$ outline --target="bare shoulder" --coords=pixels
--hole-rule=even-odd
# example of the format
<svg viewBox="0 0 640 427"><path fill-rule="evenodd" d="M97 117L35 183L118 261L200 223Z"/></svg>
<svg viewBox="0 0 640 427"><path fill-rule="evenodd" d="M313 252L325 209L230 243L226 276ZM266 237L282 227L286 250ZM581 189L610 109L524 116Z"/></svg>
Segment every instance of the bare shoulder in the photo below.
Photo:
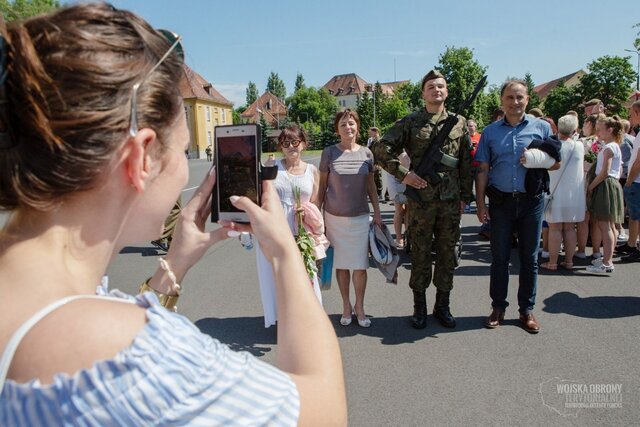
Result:
<svg viewBox="0 0 640 427"><path fill-rule="evenodd" d="M72 375L81 369L90 368L97 361L113 358L116 354L130 345L146 323L146 309L130 303L105 299L80 299L69 303L51 313L34 326L24 338L18 348L7 377L18 382L25 382L36 378L45 384L50 383L56 373L66 373Z"/></svg>

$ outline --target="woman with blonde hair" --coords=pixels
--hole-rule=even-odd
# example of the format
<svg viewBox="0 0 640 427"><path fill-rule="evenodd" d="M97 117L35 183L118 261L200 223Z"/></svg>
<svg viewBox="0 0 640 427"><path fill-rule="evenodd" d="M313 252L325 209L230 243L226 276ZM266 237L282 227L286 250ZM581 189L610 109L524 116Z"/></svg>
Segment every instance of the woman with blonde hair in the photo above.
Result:
<svg viewBox="0 0 640 427"><path fill-rule="evenodd" d="M364 301L367 279L369 237L369 213L368 198L374 209L373 222L382 227L382 222L374 178L375 166L371 150L357 143L360 120L357 112L347 109L336 114L334 125L340 139L338 143L323 149L320 164L320 181L317 206L324 211L327 237L334 248L334 267L343 302L343 312L339 323L344 326L349 326L355 313L359 326L367 328L371 325L371 320L365 314ZM350 304L350 281L355 287L355 305Z"/></svg>

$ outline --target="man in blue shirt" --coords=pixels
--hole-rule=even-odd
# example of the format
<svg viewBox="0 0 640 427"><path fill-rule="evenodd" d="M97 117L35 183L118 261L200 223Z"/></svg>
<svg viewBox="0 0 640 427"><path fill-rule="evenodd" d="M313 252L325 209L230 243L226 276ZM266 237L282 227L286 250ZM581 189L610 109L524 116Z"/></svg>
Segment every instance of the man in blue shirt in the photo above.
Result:
<svg viewBox="0 0 640 427"><path fill-rule="evenodd" d="M520 319L525 330L531 333L539 333L540 327L532 312L535 304L538 265L537 260L544 202L541 194L527 194L525 190L526 168L520 163L524 151L534 139L547 139L552 133L547 122L525 114L529 99L526 83L519 80L509 80L501 88L501 100L505 115L504 119L495 122L484 128L474 160L480 162L476 178L477 217L483 224L491 220L492 228L490 242L492 257L490 277L490 293L493 311L486 321L487 328L495 328L502 322L508 302L507 297L509 274L509 265L513 232L517 232L520 263L518 299ZM489 208L485 203L485 194L489 196Z"/></svg>

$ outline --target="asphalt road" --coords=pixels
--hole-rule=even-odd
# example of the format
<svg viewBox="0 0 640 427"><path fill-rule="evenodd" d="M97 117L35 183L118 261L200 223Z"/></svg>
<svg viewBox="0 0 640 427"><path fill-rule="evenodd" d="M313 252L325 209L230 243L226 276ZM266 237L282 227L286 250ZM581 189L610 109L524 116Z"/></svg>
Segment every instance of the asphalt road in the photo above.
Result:
<svg viewBox="0 0 640 427"><path fill-rule="evenodd" d="M501 425L563 426L568 425L638 425L640 418L640 279L640 264L616 264L615 272L611 277L591 276L584 272L585 263L574 272L542 273L539 278L536 314L542 329L538 335L530 335L519 327L517 317L517 275L511 275L510 304L504 325L494 330L484 329L483 322L490 311L489 284L490 251L488 242L477 236L478 224L475 214L464 214L463 221L464 252L462 264L456 274L452 296L452 310L459 324L454 330L442 328L431 315L426 329L419 331L410 328L408 318L412 310L411 292L407 285L411 266L406 256L399 270L399 286L387 284L378 270L370 269L365 309L372 321L371 329L362 329L355 322L347 327L340 326L341 301L337 286L323 293L324 306L335 326L342 350L348 393L350 426ZM272 364L277 350L275 327L264 329L255 265L255 253L242 248L237 240L230 239L213 247L185 279L179 310L203 331L237 350L247 351ZM159 253L147 242L123 249L108 270L110 285L135 294L140 283L155 270ZM190 163L191 178L183 197L187 200L208 169L208 163L193 159ZM383 218L390 226L393 206L383 203ZM435 290L431 286L427 293L429 307L433 305ZM512 272L517 272L517 256L515 251Z"/></svg>

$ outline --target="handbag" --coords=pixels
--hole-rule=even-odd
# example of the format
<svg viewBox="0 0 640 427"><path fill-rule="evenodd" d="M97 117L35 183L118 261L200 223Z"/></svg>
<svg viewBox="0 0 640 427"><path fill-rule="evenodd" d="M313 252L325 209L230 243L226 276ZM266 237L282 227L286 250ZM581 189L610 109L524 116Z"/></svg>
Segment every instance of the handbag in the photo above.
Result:
<svg viewBox="0 0 640 427"><path fill-rule="evenodd" d="M560 183L565 171L566 171L567 167L565 166L562 171L560 176L554 188L547 198L545 198L544 212L547 212L547 209L549 209L553 200L553 198L559 184ZM573 141L573 145L572 150L569 157L567 161L567 165L572 158L575 151L576 141Z"/></svg>

